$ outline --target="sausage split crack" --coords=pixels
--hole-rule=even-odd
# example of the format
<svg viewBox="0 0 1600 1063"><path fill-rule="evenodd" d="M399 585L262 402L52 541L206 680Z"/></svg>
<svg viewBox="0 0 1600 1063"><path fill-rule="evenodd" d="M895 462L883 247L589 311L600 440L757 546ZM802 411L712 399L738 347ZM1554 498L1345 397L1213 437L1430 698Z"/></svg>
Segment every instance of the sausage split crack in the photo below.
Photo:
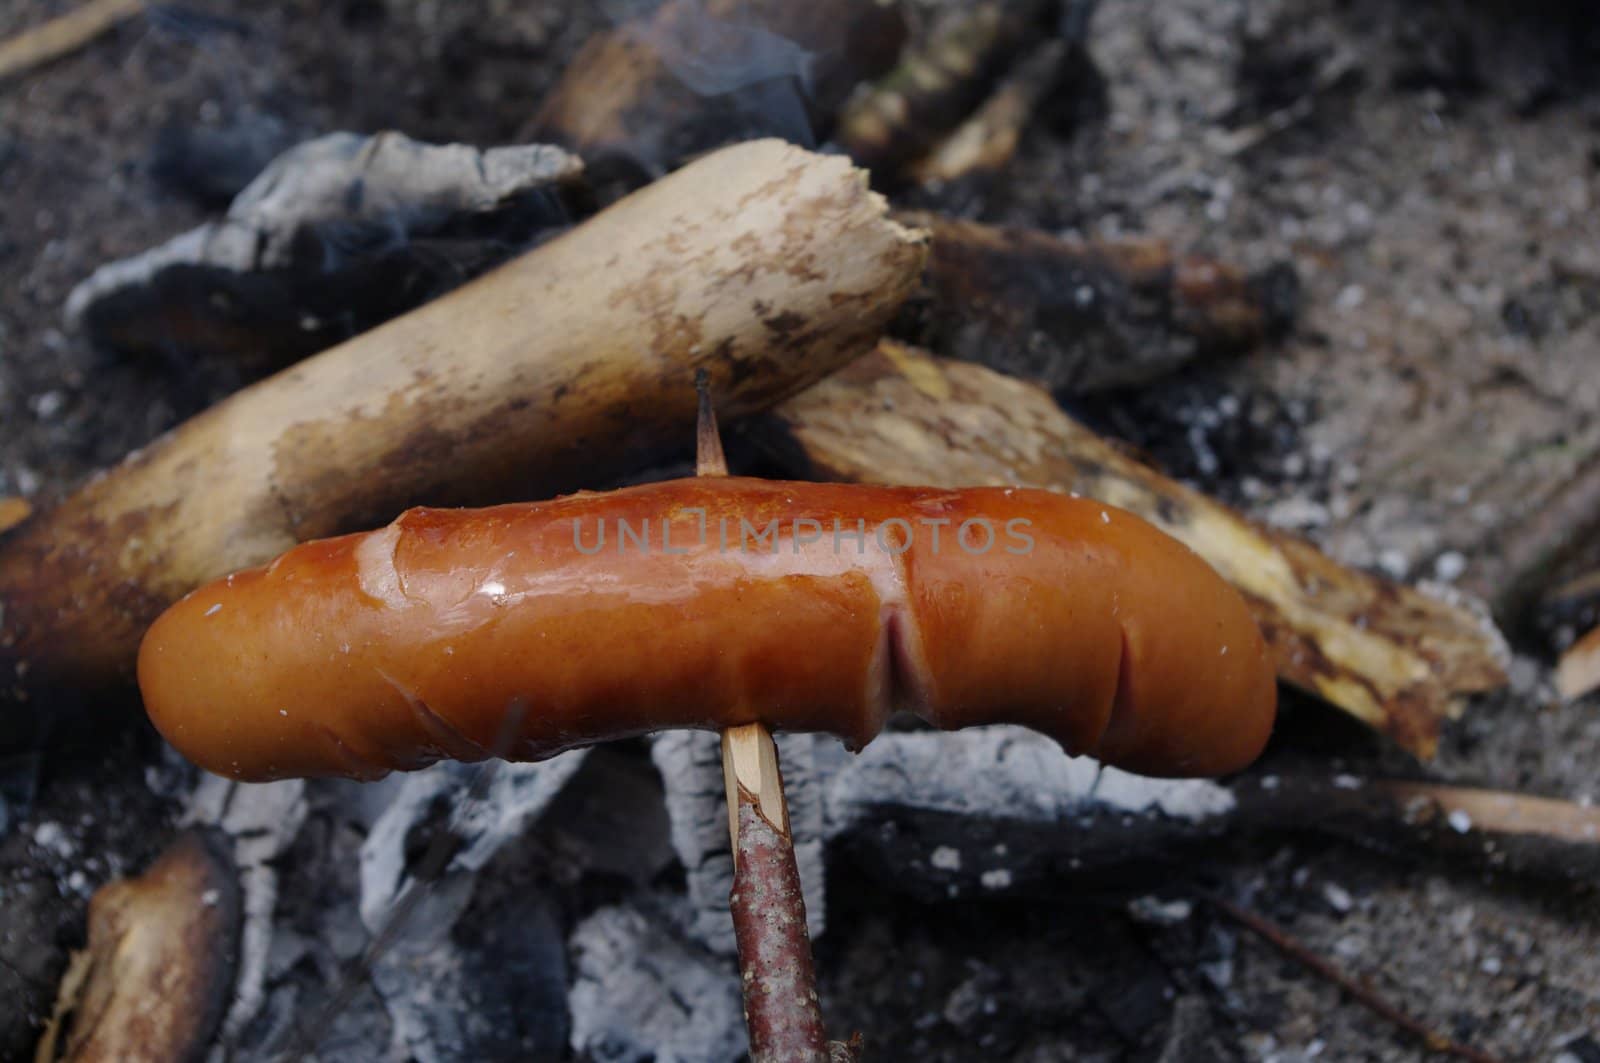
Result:
<svg viewBox="0 0 1600 1063"><path fill-rule="evenodd" d="M942 730L994 723L1022 724L1121 768L1153 775L1216 775L1240 769L1258 754L1271 728L1277 694L1268 652L1241 598L1192 551L1132 515L1089 500L1013 488L934 489L702 478L476 510L411 509L379 531L305 543L264 567L240 572L189 594L152 625L139 652L139 680L152 721L178 749L207 769L241 779L328 775L371 777L448 758L537 760L589 743L674 728L720 729L756 721L776 730L833 732L858 749L880 732L893 710L906 708Z"/></svg>

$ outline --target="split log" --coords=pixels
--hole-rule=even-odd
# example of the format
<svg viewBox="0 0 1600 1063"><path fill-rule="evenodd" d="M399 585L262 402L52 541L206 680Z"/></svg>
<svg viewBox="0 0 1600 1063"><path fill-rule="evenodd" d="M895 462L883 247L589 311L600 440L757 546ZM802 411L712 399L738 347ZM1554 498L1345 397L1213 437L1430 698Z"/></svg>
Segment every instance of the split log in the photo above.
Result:
<svg viewBox="0 0 1600 1063"><path fill-rule="evenodd" d="M639 180L658 176L690 156L733 141L772 134L809 143L814 128L826 125L851 88L891 66L905 41L906 28L900 4L883 0L667 0L648 15L592 37L572 61L530 125L529 138L563 144L605 175L621 172Z"/></svg>
<svg viewBox="0 0 1600 1063"><path fill-rule="evenodd" d="M886 219L886 206L849 162L762 140L717 152L618 203L577 228L436 301L249 388L186 423L6 539L0 550L0 696L21 702L42 685L82 692L127 681L144 628L163 608L198 584L274 557L297 542L383 523L410 504L472 504L595 486L681 446L683 425L694 416L694 371L706 368L727 416L738 417L772 405L869 349L920 274L927 237ZM40 737L41 714L15 706L0 716L0 748Z"/></svg>
<svg viewBox="0 0 1600 1063"><path fill-rule="evenodd" d="M1056 6L1043 0L990 1L951 7L924 41L912 46L892 71L852 96L840 113L833 139L856 161L871 170L878 184L895 184L908 164L925 155L981 103L1019 51L1053 29L1048 24Z"/></svg>
<svg viewBox="0 0 1600 1063"><path fill-rule="evenodd" d="M1213 258L1176 254L1164 241L1137 238L1090 242L1063 239L1037 230L998 227L921 212L901 212L898 218L933 232L933 247L922 285L893 329L898 336L952 356L1034 380L1060 392L1079 394L1143 384L1167 374L1200 355L1240 352L1286 331L1292 319L1298 284L1291 266L1274 267L1254 277Z"/></svg>
<svg viewBox="0 0 1600 1063"><path fill-rule="evenodd" d="M1564 699L1575 700L1595 690L1600 688L1600 628L1596 628L1581 638L1564 652L1559 661L1556 680L1558 691Z"/></svg>
<svg viewBox="0 0 1600 1063"><path fill-rule="evenodd" d="M1068 417L1044 391L971 364L934 359L923 352L886 341L870 356L774 410L758 430L768 446L795 469L826 478L893 484L977 485L1012 484L1075 492L1130 510L1191 546L1245 595L1275 655L1280 678L1324 698L1422 758L1433 755L1443 718L1458 715L1464 695L1504 685L1506 653L1500 634L1476 613L1369 574L1344 568L1298 538L1259 525L1130 458Z"/></svg>
<svg viewBox="0 0 1600 1063"><path fill-rule="evenodd" d="M540 233L567 225L584 200L582 162L559 148L537 144L480 150L459 144L425 145L393 131L366 137L340 132L304 142L279 156L235 198L225 216L138 255L103 266L74 288L66 303L67 324L103 347L134 355L169 358L172 353L222 355L259 377L418 306L499 263Z"/></svg>
<svg viewBox="0 0 1600 1063"><path fill-rule="evenodd" d="M139 878L111 882L97 890L89 904L88 947L74 956L64 976L54 1014L36 1050L35 1062L112 1060L203 1060L230 996L236 963L241 911L238 883L224 844L203 830L190 830L180 834L155 863Z"/></svg>

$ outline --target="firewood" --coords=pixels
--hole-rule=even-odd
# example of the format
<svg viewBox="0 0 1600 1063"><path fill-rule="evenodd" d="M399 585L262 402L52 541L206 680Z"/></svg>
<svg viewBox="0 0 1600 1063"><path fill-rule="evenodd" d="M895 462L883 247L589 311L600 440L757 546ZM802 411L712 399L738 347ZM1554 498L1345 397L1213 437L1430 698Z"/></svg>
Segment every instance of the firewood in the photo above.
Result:
<svg viewBox="0 0 1600 1063"><path fill-rule="evenodd" d="M1291 268L1278 266L1252 278L1230 265L1205 256L1177 254L1161 240L1140 238L1088 242L1064 239L1037 230L991 226L924 212L903 212L897 217L933 232L933 247L922 285L893 329L896 335L951 356L972 361L1070 393L1088 393L1150 382L1203 354L1239 352L1285 330L1292 315L1297 284Z"/></svg>
<svg viewBox="0 0 1600 1063"><path fill-rule="evenodd" d="M1128 509L1190 545L1245 594L1277 659L1280 678L1318 695L1422 757L1432 756L1443 719L1459 714L1463 696L1505 683L1505 645L1492 624L1468 610L1372 575L1343 567L1300 539L1262 526L1137 462L1068 417L1043 390L978 366L942 359L887 341L870 356L777 408L758 430L768 446L797 469L829 478L896 484L1014 484L1076 492Z"/></svg>
<svg viewBox="0 0 1600 1063"><path fill-rule="evenodd" d="M912 46L893 70L852 96L840 113L834 139L852 158L873 171L875 182L895 184L905 166L928 153L943 136L958 126L986 96L1017 53L1044 32L1054 5L1038 0L990 1L952 7L924 41Z"/></svg>
<svg viewBox="0 0 1600 1063"><path fill-rule="evenodd" d="M930 151L907 168L910 179L923 186L994 177L1008 166L1037 107L1063 83L1066 64L1075 53L1066 40L1056 39L1040 44L1009 73L983 105Z"/></svg>
<svg viewBox="0 0 1600 1063"><path fill-rule="evenodd" d="M1575 700L1595 690L1600 688L1600 628L1595 628L1576 642L1564 652L1559 661L1556 680L1558 691L1565 700Z"/></svg>
<svg viewBox="0 0 1600 1063"><path fill-rule="evenodd" d="M385 522L411 503L458 504L543 495L604 482L678 447L694 405L689 382L696 368L707 368L726 416L739 417L782 400L870 347L922 270L926 235L887 220L885 205L848 161L762 140L718 152L625 199L582 225L444 297L247 389L188 422L31 522L0 544L0 696L19 702L40 685L81 692L126 681L144 628L162 608L200 583L272 558L297 542ZM15 707L0 716L0 748L37 736L42 714Z"/></svg>
<svg viewBox="0 0 1600 1063"><path fill-rule="evenodd" d="M799 140L826 126L850 89L893 64L907 36L901 5L885 0L667 0L648 15L592 37L573 60L527 129L531 138L563 144L607 176L620 169L645 178L659 175L689 156L753 135L782 135Z"/></svg>
<svg viewBox="0 0 1600 1063"><path fill-rule="evenodd" d="M222 1016L232 988L241 919L240 893L234 869L221 842L201 829L181 833L156 862L139 878L114 881L98 889L89 904L88 945L69 963L54 1014L36 1050L35 1062L105 1060L190 1060L203 1058Z"/></svg>

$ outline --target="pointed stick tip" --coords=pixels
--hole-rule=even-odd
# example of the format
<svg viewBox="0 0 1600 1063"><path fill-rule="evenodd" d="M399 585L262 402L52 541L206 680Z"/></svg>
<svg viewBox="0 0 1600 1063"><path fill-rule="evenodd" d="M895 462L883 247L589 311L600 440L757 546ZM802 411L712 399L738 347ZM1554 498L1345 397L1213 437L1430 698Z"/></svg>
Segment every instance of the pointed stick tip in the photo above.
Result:
<svg viewBox="0 0 1600 1063"><path fill-rule="evenodd" d="M698 395L697 426L697 451L696 476L728 476L728 471L710 391L709 375L703 367L696 370L695 383Z"/></svg>

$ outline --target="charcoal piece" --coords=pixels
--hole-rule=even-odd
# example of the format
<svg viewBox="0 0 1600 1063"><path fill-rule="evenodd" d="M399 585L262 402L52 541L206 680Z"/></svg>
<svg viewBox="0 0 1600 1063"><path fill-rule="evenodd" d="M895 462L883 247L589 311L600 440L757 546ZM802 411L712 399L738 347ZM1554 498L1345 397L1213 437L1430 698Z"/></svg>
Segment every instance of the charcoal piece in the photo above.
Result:
<svg viewBox="0 0 1600 1063"><path fill-rule="evenodd" d="M1207 843L1226 829L1236 799L1225 788L1211 781L1149 779L1101 766L1089 758L1069 758L1053 740L1020 727L998 726L947 732L883 734L829 777L825 792L826 834L839 855L898 890L925 901L1049 892L1062 880L1134 875L1140 866Z"/></svg>
<svg viewBox="0 0 1600 1063"><path fill-rule="evenodd" d="M1203 356L1240 353L1284 334L1292 324L1298 296L1298 279L1286 263L1252 276L1226 262L1196 254L1181 254L1161 240L1139 237L1102 241L1071 240L1038 230L993 226L926 212L904 212L900 219L933 232L932 250L921 286L894 326L895 335L957 358L978 362L1071 396L1134 387L1152 382Z"/></svg>
<svg viewBox="0 0 1600 1063"><path fill-rule="evenodd" d="M531 145L480 150L463 145L430 145L387 131L368 137L338 132L302 143L277 157L234 200L225 216L136 256L103 266L73 290L66 304L67 322L100 346L129 355L166 358L202 355L236 359L254 374L271 370L347 338L441 294L528 245L540 233L565 224L578 208L582 163L555 146Z"/></svg>

